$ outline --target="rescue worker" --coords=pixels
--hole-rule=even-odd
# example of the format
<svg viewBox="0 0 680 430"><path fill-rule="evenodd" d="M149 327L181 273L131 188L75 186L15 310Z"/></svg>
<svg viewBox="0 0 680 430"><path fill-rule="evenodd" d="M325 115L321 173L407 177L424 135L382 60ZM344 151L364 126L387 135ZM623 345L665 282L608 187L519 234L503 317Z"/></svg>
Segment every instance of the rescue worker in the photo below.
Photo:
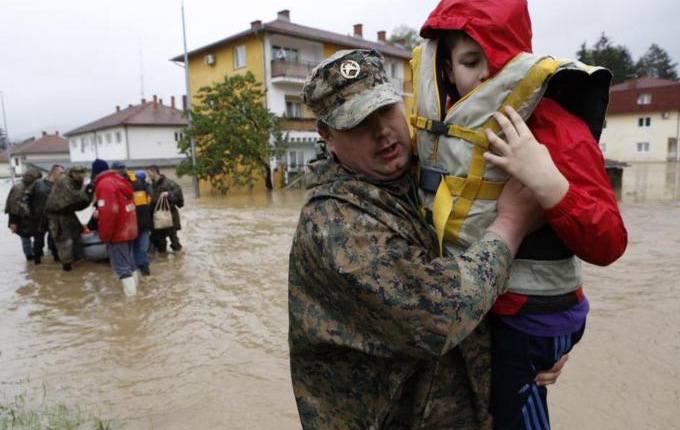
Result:
<svg viewBox="0 0 680 430"><path fill-rule="evenodd" d="M65 170L63 166L55 164L52 167L47 177L35 181L22 195L22 204L27 212L33 217L38 219L34 245L35 250L34 257L35 264L40 264L43 253L46 234L47 236L48 246L55 261L59 261L58 253L52 237L49 233L47 214L45 207L49 195L53 186L64 174Z"/></svg>
<svg viewBox="0 0 680 430"><path fill-rule="evenodd" d="M169 203L173 221L173 227L168 229L158 230L153 230L151 240L154 247L161 253L166 252L167 242L168 237L171 243L170 248L177 252L183 249L177 235L177 231L181 230L181 226L178 208L182 208L184 204L182 189L177 183L160 173L159 167L154 165L149 167L148 171L148 175L152 182L151 187L152 192L151 197L151 207L154 211L159 199L163 196L167 197Z"/></svg>
<svg viewBox="0 0 680 430"><path fill-rule="evenodd" d="M22 176L22 180L15 184L10 191L7 198L5 208L5 213L8 214L8 226L12 232L21 237L22 249L27 261L34 261L40 265L40 255L41 249L38 245L36 238L40 218L27 212L21 204L21 199L24 192L37 180L42 176L41 172L34 168L30 168Z"/></svg>
<svg viewBox="0 0 680 430"><path fill-rule="evenodd" d="M75 212L88 208L92 198L85 191L83 187L85 168L81 166L75 166L66 170L65 175L55 183L47 199L46 206L49 230L55 244L64 271L70 271L74 262L81 258L81 246L80 237L83 227Z"/></svg>
<svg viewBox="0 0 680 430"><path fill-rule="evenodd" d="M132 187L120 171L111 169L96 174L95 183L96 214L99 238L108 244L109 258L113 269L121 281L125 295L130 296L136 294L137 290L133 249L133 243L137 235L137 222ZM124 166L117 166L124 171Z"/></svg>
<svg viewBox="0 0 680 430"><path fill-rule="evenodd" d="M303 429L474 429L491 427L487 407L490 373L489 332L482 320L498 295L503 293L513 257L523 236L537 226L537 206L532 196L515 181L506 186L499 199L497 219L465 253L456 257L440 257L438 241L420 212L418 198L411 174L411 142L400 95L389 83L380 54L373 50L339 51L313 69L303 89L304 101L316 115L318 131L327 143L331 156L310 166L308 202L303 206L291 249L289 265L289 337L292 383Z"/></svg>
<svg viewBox="0 0 680 430"><path fill-rule="evenodd" d="M152 214L152 210L150 206L151 198L150 199L151 191L150 185L146 181L146 174L142 169L134 173L135 179L132 183L138 226L138 235L133 244L135 263L143 276L147 276L151 275L149 266L148 251L150 244L150 237L153 226Z"/></svg>

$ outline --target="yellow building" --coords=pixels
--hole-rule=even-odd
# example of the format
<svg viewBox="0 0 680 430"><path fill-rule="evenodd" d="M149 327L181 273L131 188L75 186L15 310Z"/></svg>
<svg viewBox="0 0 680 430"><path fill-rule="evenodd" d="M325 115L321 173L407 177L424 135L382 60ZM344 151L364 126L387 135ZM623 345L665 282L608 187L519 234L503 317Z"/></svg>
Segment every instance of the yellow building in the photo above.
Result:
<svg viewBox="0 0 680 430"><path fill-rule="evenodd" d="M189 52L189 74L192 96L196 95L199 88L221 81L227 76L251 71L266 91L266 101L268 109L283 119L283 128L288 137L287 154L272 162L272 168L275 172L275 188L288 181L302 171L303 166L316 157L315 145L318 138L313 115L303 104L300 96L305 78L314 66L337 51L344 49L374 49L384 54L386 70L393 83L403 95L408 109L412 100L412 82L411 69L408 62L411 56L409 51L398 46L387 45L385 31L378 32L376 41L364 40L362 24L353 25L353 36L344 35L301 25L291 22L289 9L278 12L277 20L269 22L253 21L249 29ZM171 60L182 63L185 58L181 55ZM264 187L262 181L258 181L257 188Z"/></svg>

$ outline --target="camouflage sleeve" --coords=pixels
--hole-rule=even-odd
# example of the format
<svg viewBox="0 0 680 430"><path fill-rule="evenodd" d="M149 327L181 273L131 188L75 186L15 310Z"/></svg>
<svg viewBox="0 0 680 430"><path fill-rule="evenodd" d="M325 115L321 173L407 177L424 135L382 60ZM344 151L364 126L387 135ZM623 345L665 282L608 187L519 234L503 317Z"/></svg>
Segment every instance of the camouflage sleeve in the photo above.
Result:
<svg viewBox="0 0 680 430"><path fill-rule="evenodd" d="M424 358L441 355L453 348L475 329L504 288L512 258L510 250L497 235L487 234L460 256L432 259L425 248L408 240L383 223L353 206L329 198L313 209L306 207L303 212L291 255L291 264L299 267L296 281L307 288L304 300L319 301L311 305L293 309L306 327L305 331L319 337L311 342L329 342L363 350L370 354L387 355L403 354Z"/></svg>

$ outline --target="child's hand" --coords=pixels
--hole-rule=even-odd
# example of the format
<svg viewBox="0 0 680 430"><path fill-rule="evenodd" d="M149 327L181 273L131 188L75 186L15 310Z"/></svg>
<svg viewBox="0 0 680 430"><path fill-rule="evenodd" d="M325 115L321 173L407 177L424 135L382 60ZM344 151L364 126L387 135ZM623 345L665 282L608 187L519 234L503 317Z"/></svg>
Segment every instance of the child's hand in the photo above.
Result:
<svg viewBox="0 0 680 430"><path fill-rule="evenodd" d="M565 177L561 174L555 165L546 147L537 141L524 121L514 109L509 106L505 108L508 117L498 112L494 112L494 118L501 126L507 142L487 129L486 133L492 148L501 155L497 155L487 151L484 155L485 159L492 164L498 166L517 179L534 192L539 203L544 209L552 207L562 199L568 190L569 184Z"/></svg>

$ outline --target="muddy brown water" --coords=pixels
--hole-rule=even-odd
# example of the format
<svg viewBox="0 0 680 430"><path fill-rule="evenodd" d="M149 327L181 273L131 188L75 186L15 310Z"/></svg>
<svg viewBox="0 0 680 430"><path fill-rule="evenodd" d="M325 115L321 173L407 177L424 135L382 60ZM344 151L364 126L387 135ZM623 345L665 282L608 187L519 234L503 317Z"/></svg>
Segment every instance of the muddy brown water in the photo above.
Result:
<svg viewBox="0 0 680 430"><path fill-rule="evenodd" d="M185 248L183 253L151 256L153 277L142 282L138 296L126 299L108 264L80 263L68 274L46 257L47 262L37 267L24 261L18 238L0 228L0 399L23 393L34 403L41 402L46 391L48 400L68 403L132 429L300 429L290 384L287 350L287 256L303 195L299 190L265 195L190 200L182 211L183 227L180 236ZM558 384L549 390L553 427L576 429L680 429L680 241L680 164L643 164L626 168L621 209L630 235L626 255L608 268L586 267L586 287L592 308L584 340L577 346ZM0 198L3 205L10 184L0 183Z"/></svg>

